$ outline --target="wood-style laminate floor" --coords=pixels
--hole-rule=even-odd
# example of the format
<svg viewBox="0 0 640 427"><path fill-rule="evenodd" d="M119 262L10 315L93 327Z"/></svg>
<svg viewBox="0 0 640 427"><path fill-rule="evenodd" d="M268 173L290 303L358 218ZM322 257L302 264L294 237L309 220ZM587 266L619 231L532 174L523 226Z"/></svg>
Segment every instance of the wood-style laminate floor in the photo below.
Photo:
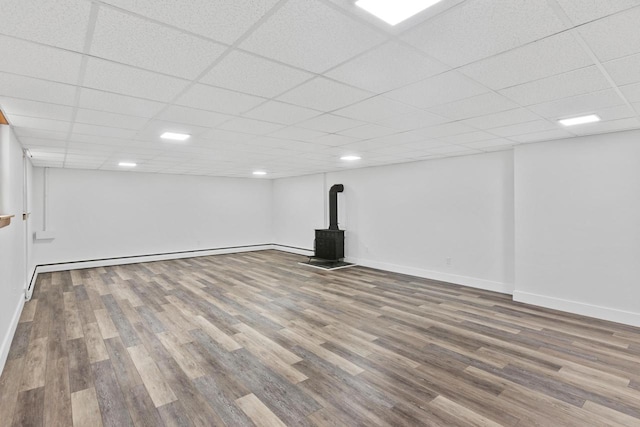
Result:
<svg viewBox="0 0 640 427"><path fill-rule="evenodd" d="M222 426L305 426L309 425L364 426L583 426L640 425L640 329L511 302L510 296L358 267L328 273L296 264L305 258L275 250L44 274L39 276L33 299L25 306L0 383L0 424L19 426L171 426L175 425Z"/></svg>

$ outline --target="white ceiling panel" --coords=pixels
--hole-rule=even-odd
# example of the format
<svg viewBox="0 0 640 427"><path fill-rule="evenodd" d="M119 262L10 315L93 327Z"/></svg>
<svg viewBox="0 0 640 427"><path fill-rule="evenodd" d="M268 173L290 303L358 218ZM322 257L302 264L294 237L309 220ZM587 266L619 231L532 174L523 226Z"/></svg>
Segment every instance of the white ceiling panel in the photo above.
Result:
<svg viewBox="0 0 640 427"><path fill-rule="evenodd" d="M324 78L318 77L297 87L281 96L277 99L290 103L322 111L332 111L357 102L373 95L373 93L355 88Z"/></svg>
<svg viewBox="0 0 640 427"><path fill-rule="evenodd" d="M640 52L640 31L638 31L638 24L640 21L640 7L636 7L625 12L619 13L603 19L582 26L578 30L589 46L594 52L600 61L607 61L629 55L635 54Z"/></svg>
<svg viewBox="0 0 640 427"><path fill-rule="evenodd" d="M444 123L451 121L450 119L435 115L425 111L419 110L418 111L410 114L392 117L378 121L378 124L384 126L402 131L406 131Z"/></svg>
<svg viewBox="0 0 640 427"><path fill-rule="evenodd" d="M326 135L326 133L314 130L292 126L275 131L269 135L278 138L285 139L301 141L309 142L321 136Z"/></svg>
<svg viewBox="0 0 640 427"><path fill-rule="evenodd" d="M265 97L274 97L313 77L313 74L272 61L244 52L234 50L222 59L208 74L203 77L202 82L215 86L222 87Z"/></svg>
<svg viewBox="0 0 640 427"><path fill-rule="evenodd" d="M467 147L484 151L489 148L494 149L499 147L503 149L510 149L514 146L514 142L504 138L495 138L473 142L464 143L463 145Z"/></svg>
<svg viewBox="0 0 640 427"><path fill-rule="evenodd" d="M28 77L0 72L0 96L31 100L64 105L74 105L75 101L76 87L70 85L41 80Z"/></svg>
<svg viewBox="0 0 640 427"><path fill-rule="evenodd" d="M340 132L341 135L349 136L354 138L365 139L375 138L390 135L398 132L397 130L390 128L371 124L361 126L345 130Z"/></svg>
<svg viewBox="0 0 640 427"><path fill-rule="evenodd" d="M77 134L94 135L104 137L110 137L115 138L126 139L133 138L136 132L135 130L125 129L114 127L102 126L75 122L73 126L72 132Z"/></svg>
<svg viewBox="0 0 640 427"><path fill-rule="evenodd" d="M176 104L189 107L229 114L239 114L248 110L265 101L264 99L255 96L200 84L196 84L186 91L176 102Z"/></svg>
<svg viewBox="0 0 640 427"><path fill-rule="evenodd" d="M0 71L65 83L76 84L78 80L82 56L76 53L4 36L0 36Z"/></svg>
<svg viewBox="0 0 640 427"><path fill-rule="evenodd" d="M459 120L500 112L516 108L518 105L512 101L494 92L490 92L450 103L429 108L428 112L454 120Z"/></svg>
<svg viewBox="0 0 640 427"><path fill-rule="evenodd" d="M228 131L219 129L210 129L199 136L200 138L205 140L209 140L213 142L218 142L229 143L231 148L234 148L235 144L239 144L255 138L255 135L245 133Z"/></svg>
<svg viewBox="0 0 640 427"><path fill-rule="evenodd" d="M276 101L269 101L261 105L244 114L244 116L260 120L290 125L320 115L320 111Z"/></svg>
<svg viewBox="0 0 640 427"><path fill-rule="evenodd" d="M157 0L104 0L104 2L136 13L204 36L230 44L235 41L270 10L279 0L240 0L226 1L192 0L187 3L170 1L163 1L160 6Z"/></svg>
<svg viewBox="0 0 640 427"><path fill-rule="evenodd" d="M300 127L322 132L334 133L366 124L364 122L351 119L330 114L325 114L320 116L319 116L300 123L297 125Z"/></svg>
<svg viewBox="0 0 640 427"><path fill-rule="evenodd" d="M9 123L18 128L26 128L43 130L47 131L64 132L69 130L70 124L68 121L53 120L49 119L7 114Z"/></svg>
<svg viewBox="0 0 640 427"><path fill-rule="evenodd" d="M486 140L494 139L497 137L490 133L483 131L476 131L457 135L439 137L438 140L444 142L452 144L461 144L468 145L468 143Z"/></svg>
<svg viewBox="0 0 640 427"><path fill-rule="evenodd" d="M634 117L630 118L587 124L571 130L578 135L587 135L599 133L613 132L639 128L640 126L640 119Z"/></svg>
<svg viewBox="0 0 640 427"><path fill-rule="evenodd" d="M536 120L536 121L500 127L491 129L490 132L495 135L503 137L507 137L550 130L557 129L557 125L544 120Z"/></svg>
<svg viewBox="0 0 640 427"><path fill-rule="evenodd" d="M433 59L429 58L415 49L394 41L390 41L337 67L326 74L327 76L376 93L383 93L446 71L450 68Z"/></svg>
<svg viewBox="0 0 640 427"><path fill-rule="evenodd" d="M359 139L337 134L330 134L318 138L312 142L316 143L329 146L339 146L355 142Z"/></svg>
<svg viewBox="0 0 640 427"><path fill-rule="evenodd" d="M0 30L2 34L10 35L62 48L81 52L84 45L84 40L87 30L91 6L91 2L74 0L3 0L1 4L0 23Z"/></svg>
<svg viewBox="0 0 640 427"><path fill-rule="evenodd" d="M256 135L265 135L271 132L273 132L283 127L282 125L272 123L263 121L244 118L235 118L219 126L218 128L224 130L235 132L239 132L250 133Z"/></svg>
<svg viewBox="0 0 640 427"><path fill-rule="evenodd" d="M529 109L541 116L552 119L597 113L604 109L623 104L623 101L614 89L606 89L604 90L562 99L550 102L530 106Z"/></svg>
<svg viewBox="0 0 640 427"><path fill-rule="evenodd" d="M167 104L148 100L87 88L80 89L80 95L78 103L78 107L83 108L129 115L140 117L150 118L156 115Z"/></svg>
<svg viewBox="0 0 640 427"><path fill-rule="evenodd" d="M516 47L548 36L564 30L565 26L545 1L515 1L497 2L493 0L469 0L433 19L426 25L418 26L402 36L404 40L451 66L460 66Z"/></svg>
<svg viewBox="0 0 640 427"><path fill-rule="evenodd" d="M218 113L209 111L175 105L171 105L157 115L157 119L179 123L189 124L204 127L215 127L233 118L233 116Z"/></svg>
<svg viewBox="0 0 640 427"><path fill-rule="evenodd" d="M625 97L629 102L640 102L640 84L634 84L630 85L627 85L620 88L621 91Z"/></svg>
<svg viewBox="0 0 640 427"><path fill-rule="evenodd" d="M143 130L139 131L136 135L136 139L143 141L149 141L158 146L162 146L166 148L189 146L194 140L202 136L209 129L191 124L179 123L163 120L152 120L146 124ZM190 138L185 141L164 140L159 137L165 132L180 133L190 135Z"/></svg>
<svg viewBox="0 0 640 427"><path fill-rule="evenodd" d="M374 122L388 118L416 113L420 110L404 104L379 95L359 102L350 106L334 111L334 114L363 121Z"/></svg>
<svg viewBox="0 0 640 427"><path fill-rule="evenodd" d="M571 32L566 32L543 39L460 68L460 72L493 89L501 89L588 66L593 65L593 61L576 40Z"/></svg>
<svg viewBox="0 0 640 427"><path fill-rule="evenodd" d="M68 106L25 100L4 97L0 97L0 109L9 115L15 115L39 118L67 121L71 120L73 112L73 108Z"/></svg>
<svg viewBox="0 0 640 427"><path fill-rule="evenodd" d="M640 82L640 53L615 60L607 62L603 64L609 74L617 85L626 85Z"/></svg>
<svg viewBox="0 0 640 427"><path fill-rule="evenodd" d="M421 81L387 93L384 95L395 100L422 108L427 108L438 105L447 103L488 92L487 88L470 80L470 79L455 71L451 71Z"/></svg>
<svg viewBox="0 0 640 427"><path fill-rule="evenodd" d="M109 8L102 7L99 12L90 51L92 55L154 71L189 79L195 78L226 50L225 46L152 22ZM121 47L127 45L127 50Z"/></svg>
<svg viewBox="0 0 640 427"><path fill-rule="evenodd" d="M87 63L84 85L96 89L137 97L166 102L171 100L187 86L188 81L135 68L100 59L89 57Z"/></svg>
<svg viewBox="0 0 640 427"><path fill-rule="evenodd" d="M508 138L518 143L527 143L560 139L569 138L575 136L567 131L560 129L553 129L551 130L543 131L511 136Z"/></svg>
<svg viewBox="0 0 640 427"><path fill-rule="evenodd" d="M595 65L584 68L580 69L520 85L505 89L500 91L501 94L515 101L522 105L532 105L568 97L606 89L610 87L608 82Z"/></svg>
<svg viewBox="0 0 640 427"><path fill-rule="evenodd" d="M461 121L466 125L480 129L487 129L509 125L519 123L523 123L533 121L539 119L537 115L527 109L521 108L517 108L511 110L480 116Z"/></svg>
<svg viewBox="0 0 640 427"><path fill-rule="evenodd" d="M629 8L640 5L640 0L555 0L559 4L575 25L582 24L611 15Z"/></svg>
<svg viewBox="0 0 640 427"><path fill-rule="evenodd" d="M385 37L379 33L339 12L320 1L314 0L290 0L244 41L240 44L240 48L314 72L321 73L364 51L384 41Z"/></svg>
<svg viewBox="0 0 640 427"><path fill-rule="evenodd" d="M126 129L140 130L148 121L148 119L139 117L114 113L83 109L77 109L76 122L79 123L93 124L103 126L116 127Z"/></svg>
<svg viewBox="0 0 640 427"><path fill-rule="evenodd" d="M427 138L436 138L455 135L472 132L477 130L473 128L460 122L452 122L421 129L416 130L408 132L413 134L420 135Z"/></svg>

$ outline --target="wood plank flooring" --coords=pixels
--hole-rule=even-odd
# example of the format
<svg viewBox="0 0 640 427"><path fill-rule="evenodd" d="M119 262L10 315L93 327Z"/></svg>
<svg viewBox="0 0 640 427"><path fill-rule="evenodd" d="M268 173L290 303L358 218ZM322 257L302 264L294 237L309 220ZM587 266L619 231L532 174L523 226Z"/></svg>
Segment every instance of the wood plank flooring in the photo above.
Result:
<svg viewBox="0 0 640 427"><path fill-rule="evenodd" d="M515 303L509 296L359 267L328 272L297 265L304 257L276 251L246 253L42 274L38 279L33 299L25 305L0 382L0 426L352 426L640 426L640 329Z"/></svg>

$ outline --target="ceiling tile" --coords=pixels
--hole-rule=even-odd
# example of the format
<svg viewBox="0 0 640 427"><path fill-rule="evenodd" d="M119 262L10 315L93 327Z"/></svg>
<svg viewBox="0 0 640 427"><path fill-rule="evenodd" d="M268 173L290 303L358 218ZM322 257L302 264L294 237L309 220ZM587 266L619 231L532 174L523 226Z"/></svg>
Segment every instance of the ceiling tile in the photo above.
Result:
<svg viewBox="0 0 640 427"><path fill-rule="evenodd" d="M20 141L25 148L38 147L52 147L65 148L68 144L66 140L49 139L45 139L26 137L20 137Z"/></svg>
<svg viewBox="0 0 640 427"><path fill-rule="evenodd" d="M290 0L245 40L241 43L240 48L311 71L321 73L362 52L384 41L386 37L350 18L317 0Z"/></svg>
<svg viewBox="0 0 640 427"><path fill-rule="evenodd" d="M603 64L609 74L617 85L626 85L640 82L640 53L622 58L607 62Z"/></svg>
<svg viewBox="0 0 640 427"><path fill-rule="evenodd" d="M640 5L640 1L636 0L556 0L574 24L578 25L602 18L607 16L632 7Z"/></svg>
<svg viewBox="0 0 640 427"><path fill-rule="evenodd" d="M590 93L530 106L530 110L546 118L557 119L563 117L579 116L579 115L596 113L603 109L622 104L623 101L614 89L606 89Z"/></svg>
<svg viewBox="0 0 640 427"><path fill-rule="evenodd" d="M495 113L463 120L462 123L480 129L487 129L514 124L533 121L539 119L537 115L527 109L521 108L517 108L511 110Z"/></svg>
<svg viewBox="0 0 640 427"><path fill-rule="evenodd" d="M640 6L585 25L578 30L589 46L594 52L600 61L607 61L640 52L640 31L638 31L638 22L640 22Z"/></svg>
<svg viewBox="0 0 640 427"><path fill-rule="evenodd" d="M0 109L8 115L16 115L65 121L70 121L73 113L73 108L69 106L66 106L12 98L0 97Z"/></svg>
<svg viewBox="0 0 640 427"><path fill-rule="evenodd" d="M61 121L42 118L38 118L16 115L7 114L7 119L12 126L20 128L22 127L27 128L37 129L50 131L63 132L68 131L71 123L67 121Z"/></svg>
<svg viewBox="0 0 640 427"><path fill-rule="evenodd" d="M445 117L454 120L460 120L513 109L519 106L505 97L493 92L486 93L450 103L429 108L428 111L437 115Z"/></svg>
<svg viewBox="0 0 640 427"><path fill-rule="evenodd" d="M389 118L383 120L379 120L377 124L402 131L406 131L439 124L445 123L450 121L450 119L435 115L425 111L419 110L413 113Z"/></svg>
<svg viewBox="0 0 640 427"><path fill-rule="evenodd" d="M83 48L88 25L90 11L92 3L84 1L70 0L3 0L1 4L0 23L0 31L4 34L80 52Z"/></svg>
<svg viewBox="0 0 640 427"><path fill-rule="evenodd" d="M509 138L514 141L520 143L526 143L568 138L573 137L574 135L564 130L560 129L554 129L550 130L544 131L511 136Z"/></svg>
<svg viewBox="0 0 640 427"><path fill-rule="evenodd" d="M330 134L317 138L312 142L315 143L330 146L338 146L350 143L357 141L357 138L348 137L343 135L335 134Z"/></svg>
<svg viewBox="0 0 640 427"><path fill-rule="evenodd" d="M158 102L107 92L86 88L81 88L78 106L82 108L111 112L149 118L155 116L166 104Z"/></svg>
<svg viewBox="0 0 640 427"><path fill-rule="evenodd" d="M24 138L28 138L49 139L67 141L68 132L66 131L61 132L51 131L29 128L14 128L15 133L21 140Z"/></svg>
<svg viewBox="0 0 640 427"><path fill-rule="evenodd" d="M138 0L133 2L129 0L105 0L104 2L195 33L230 44L234 42L275 5L278 0L243 0L225 1L191 0L188 4L170 1L163 1L160 8L157 0Z"/></svg>
<svg viewBox="0 0 640 427"><path fill-rule="evenodd" d="M460 72L493 89L500 89L547 77L591 65L594 63L575 38L571 32L566 32L543 39L460 68Z"/></svg>
<svg viewBox="0 0 640 427"><path fill-rule="evenodd" d="M520 85L505 89L500 91L501 94L515 101L522 105L531 105L610 88L609 84L597 67L592 66L580 69Z"/></svg>
<svg viewBox="0 0 640 427"><path fill-rule="evenodd" d="M65 83L76 84L78 80L82 56L79 54L55 48L24 41L8 37L0 36L0 71Z"/></svg>
<svg viewBox="0 0 640 427"><path fill-rule="evenodd" d="M76 122L79 123L93 124L103 126L113 127L127 129L139 130L147 123L148 119L133 116L93 110L82 109L78 109L76 117Z"/></svg>
<svg viewBox="0 0 640 427"><path fill-rule="evenodd" d="M33 78L0 72L0 96L31 100L64 105L74 105L75 101L76 88L71 85L46 81Z"/></svg>
<svg viewBox="0 0 640 427"><path fill-rule="evenodd" d="M445 145L447 146L438 147L430 149L429 150L431 153L442 154L460 153L471 154L478 153L480 150L473 149L468 147L456 145Z"/></svg>
<svg viewBox="0 0 640 427"><path fill-rule="evenodd" d="M156 118L160 120L164 120L179 123L189 124L204 127L215 127L226 121L231 120L233 116L197 109L175 105L172 105L163 110Z"/></svg>
<svg viewBox="0 0 640 427"><path fill-rule="evenodd" d="M325 135L327 133L314 130L291 126L276 131L270 134L270 136L278 138L285 139L301 141L309 142L313 140L318 137Z"/></svg>
<svg viewBox="0 0 640 427"><path fill-rule="evenodd" d="M202 137L204 133L208 131L207 128L191 124L177 123L170 120L153 120L148 122L144 129L137 133L136 139L143 141L150 141L153 143L159 143L166 144L166 147L182 147L191 145L193 143L194 139ZM162 140L159 136L166 132L180 133L190 135L190 138L185 141Z"/></svg>
<svg viewBox="0 0 640 427"><path fill-rule="evenodd" d="M427 138L436 138L455 135L472 132L477 130L473 128L460 122L452 122L421 129L415 130L407 133L413 134L420 135Z"/></svg>
<svg viewBox="0 0 640 427"><path fill-rule="evenodd" d="M328 72L327 76L376 93L382 93L423 79L448 70L450 68L430 58L415 49L394 41L390 41Z"/></svg>
<svg viewBox="0 0 640 427"><path fill-rule="evenodd" d="M91 88L159 101L170 101L187 86L188 81L155 73L91 57L87 61L84 85Z"/></svg>
<svg viewBox="0 0 640 427"><path fill-rule="evenodd" d="M290 125L322 114L319 111L284 103L277 101L269 101L261 105L244 114L244 116L256 119L261 120Z"/></svg>
<svg viewBox="0 0 640 427"><path fill-rule="evenodd" d="M72 132L78 134L93 135L105 137L110 137L124 139L132 138L135 135L136 131L134 130L103 126L89 124L79 123L75 122L73 126Z"/></svg>
<svg viewBox="0 0 640 427"><path fill-rule="evenodd" d="M338 110L334 111L334 114L363 121L374 122L388 118L403 115L419 112L417 109L402 103L380 96L375 96Z"/></svg>
<svg viewBox="0 0 640 427"><path fill-rule="evenodd" d="M422 108L426 108L455 101L488 92L488 89L472 81L468 78L455 71L451 71L421 81L387 93L386 92L385 96L402 102Z"/></svg>
<svg viewBox="0 0 640 427"><path fill-rule="evenodd" d="M239 114L248 110L265 101L264 99L250 95L200 84L196 84L186 91L175 103L179 105L230 114Z"/></svg>
<svg viewBox="0 0 640 427"><path fill-rule="evenodd" d="M228 131L249 133L257 135L264 135L268 133L273 132L283 127L281 125L263 121L244 118L236 118L224 123L217 128Z"/></svg>
<svg viewBox="0 0 640 427"><path fill-rule="evenodd" d="M438 137L439 140L447 143L456 144L462 144L467 145L472 142L495 139L495 135L487 132L481 131L475 131L471 132L457 135Z"/></svg>
<svg viewBox="0 0 640 427"><path fill-rule="evenodd" d="M505 149L510 149L514 144L513 142L507 139L501 138L494 138L480 141L464 143L463 145L467 147L481 150L485 151L485 149L490 148L502 147Z"/></svg>
<svg viewBox="0 0 640 427"><path fill-rule="evenodd" d="M352 104L369 97L373 95L372 93L358 89L324 78L318 77L297 87L278 98L283 101L327 112Z"/></svg>
<svg viewBox="0 0 640 427"><path fill-rule="evenodd" d="M633 85L628 85L620 87L620 89L623 94L629 102L640 102L640 84L631 84Z"/></svg>
<svg viewBox="0 0 640 427"><path fill-rule="evenodd" d="M619 131L640 128L640 119L634 117L630 118L587 124L572 128L572 132L579 135L586 135Z"/></svg>
<svg viewBox="0 0 640 427"><path fill-rule="evenodd" d="M398 132L397 130L386 127L380 126L373 124L366 124L358 127L345 130L340 132L340 134L356 138L364 139L375 138L390 135Z"/></svg>
<svg viewBox="0 0 640 427"><path fill-rule="evenodd" d="M366 123L330 114L325 114L300 123L299 122L298 127L310 129L323 132L332 133L341 131L363 125Z"/></svg>
<svg viewBox="0 0 640 427"><path fill-rule="evenodd" d="M200 135L200 139L209 140L215 142L221 142L240 143L245 142L251 139L255 138L255 136L251 134L245 133L227 131L219 129L211 129Z"/></svg>
<svg viewBox="0 0 640 427"><path fill-rule="evenodd" d="M511 137L513 136L556 129L556 125L544 120L538 120L530 122L517 124L495 128L491 129L490 132L498 136L505 137Z"/></svg>
<svg viewBox="0 0 640 427"><path fill-rule="evenodd" d="M493 0L470 0L407 32L401 38L450 66L460 66L516 47L545 37L563 30L566 28L545 1L537 1L497 2Z"/></svg>
<svg viewBox="0 0 640 427"><path fill-rule="evenodd" d="M102 7L99 12L95 28L90 51L92 55L154 71L190 79L195 78L226 50L224 46L192 35L109 8Z"/></svg>
<svg viewBox="0 0 640 427"><path fill-rule="evenodd" d="M234 50L217 64L209 73L202 78L200 82L239 91L270 98L276 96L313 77L313 74L246 53Z"/></svg>

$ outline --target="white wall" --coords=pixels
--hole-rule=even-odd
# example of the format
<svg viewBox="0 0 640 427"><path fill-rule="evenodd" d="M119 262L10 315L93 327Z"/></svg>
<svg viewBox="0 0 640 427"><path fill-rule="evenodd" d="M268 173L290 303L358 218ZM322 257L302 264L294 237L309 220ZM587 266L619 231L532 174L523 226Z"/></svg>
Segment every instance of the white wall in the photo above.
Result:
<svg viewBox="0 0 640 427"><path fill-rule="evenodd" d="M326 189L337 183L345 184L345 191L338 196L339 226L346 230L346 259L363 265L504 292L511 292L513 288L513 172L512 151L354 170L275 181L274 192L291 192L289 197L279 196L274 199L274 210L283 220L283 224L295 224L290 230L275 233L276 243L291 244L307 248L313 248L313 229L318 227L326 209L318 200L327 198ZM447 264L447 258L451 258L451 265Z"/></svg>
<svg viewBox="0 0 640 427"><path fill-rule="evenodd" d="M21 145L17 141L8 126L0 125L0 198L2 202L0 213L14 215L9 226L0 228L0 373L4 365L15 329L24 303L25 290L29 274L26 266L31 263L25 260L25 228L28 222L22 220L23 206L23 185L24 169Z"/></svg>
<svg viewBox="0 0 640 427"><path fill-rule="evenodd" d="M34 256L39 265L45 264L132 256L271 243L271 180L243 179L62 169L48 169L47 214L48 231L53 232L54 240L35 241ZM44 169L36 168L34 174L34 229L43 229L43 187Z"/></svg>
<svg viewBox="0 0 640 427"><path fill-rule="evenodd" d="M521 301L640 326L640 131L631 131L540 143L517 147L515 151L516 275L516 288L514 298Z"/></svg>
<svg viewBox="0 0 640 427"><path fill-rule="evenodd" d="M326 228L325 219L325 191L324 174L318 174L291 178L273 180L273 211L272 218L274 242L282 245L305 249L313 251L314 230L318 228Z"/></svg>

